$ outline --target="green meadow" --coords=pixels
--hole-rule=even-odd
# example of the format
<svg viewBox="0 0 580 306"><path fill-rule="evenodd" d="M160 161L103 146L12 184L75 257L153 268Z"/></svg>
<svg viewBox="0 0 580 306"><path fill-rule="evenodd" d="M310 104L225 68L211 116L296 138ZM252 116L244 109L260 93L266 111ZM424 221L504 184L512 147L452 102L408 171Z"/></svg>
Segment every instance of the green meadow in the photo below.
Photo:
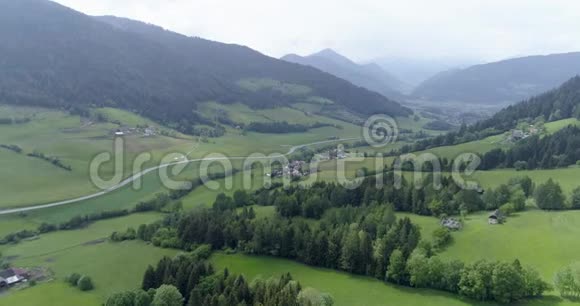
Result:
<svg viewBox="0 0 580 306"><path fill-rule="evenodd" d="M477 181L484 187L494 187L508 182L510 178L521 176L528 176L533 180L536 185L544 183L550 178L559 183L565 193L569 194L576 188L580 187L580 167L574 167L559 169L533 170L517 171L513 169L502 169L490 171L477 171L473 176L476 182Z"/></svg>
<svg viewBox="0 0 580 306"><path fill-rule="evenodd" d="M37 305L50 306L64 306L69 305L98 306L102 305L102 298L95 294L83 292L61 281L56 281L44 284L40 284L34 287L10 293L11 294L0 295L0 305L39 306Z"/></svg>
<svg viewBox="0 0 580 306"><path fill-rule="evenodd" d="M0 126L0 144L17 145L23 149L23 155L4 149L0 149L0 165L11 177L0 185L0 209L34 205L75 198L99 191L89 180L89 165L92 158L102 152L113 152L113 133L119 126L109 122L92 122L63 112L38 108L6 106L0 105L0 117L12 116L32 119L27 123ZM339 120L313 115L307 115L303 112L289 108L255 111L235 111L238 104L230 114L240 116L256 116L265 120L286 120L296 123L310 123L321 122L334 124L341 127L325 127L313 129L306 133L280 134L243 133L239 130L228 128L224 137L204 139L182 135L174 131L175 137L128 135L124 136L126 154L122 167L124 172L123 177L129 177L134 170L132 160L141 153L146 152L152 153L152 159L141 167L146 168L160 164L165 154L175 152L185 154L192 159L201 158L217 153L232 157L247 156L253 153L270 154L274 153L283 154L289 151L292 146L322 141L335 137L350 138L360 137L360 127ZM149 120L128 112L116 109L106 108L94 110L113 122L119 122L124 126L132 127L142 125L159 126ZM25 156L34 151L38 151L50 156L58 157L64 164L72 166L72 172L61 169L43 160ZM99 174L107 179L113 175L114 163L108 162L103 164Z"/></svg>
<svg viewBox="0 0 580 306"><path fill-rule="evenodd" d="M0 144L16 145L24 150L21 154L0 148L0 165L11 179L4 180L0 187L0 192L3 196L0 202L0 208L16 207L40 204L77 197L96 192L97 188L89 181L89 164L93 157L100 153L113 152L113 134L118 125L105 122L92 122L58 111L35 108L4 106L0 106L0 117L9 116L19 116L32 119L27 123L0 126ZM195 140L162 136L144 137L137 135L124 136L126 154L122 166L124 177L128 177L133 170L132 160L142 152L152 152L152 160L143 166L149 167L160 161L164 153L175 151L183 151L193 146ZM43 160L25 155L36 151L52 157L57 157L66 165L71 166L72 171L61 169ZM112 162L103 163L100 173L103 178L112 177L114 166ZM123 113L117 117L123 118L129 116Z"/></svg>
<svg viewBox="0 0 580 306"><path fill-rule="evenodd" d="M505 224L497 226L491 226L487 224L488 213L473 214L467 218L464 229L453 234L454 242L441 256L445 258L455 258L468 262L472 262L479 259L500 260L512 260L518 258L523 264L532 266L537 269L546 281L551 282L556 272L567 265L580 263L580 244L578 240L580 233L580 211L550 212L535 210L530 210L508 218Z"/></svg>
<svg viewBox="0 0 580 306"><path fill-rule="evenodd" d="M337 306L375 306L390 305L421 306L425 305L434 306L487 305L491 306L497 304L489 303L480 303L475 301L462 299L456 296L439 291L401 287L388 284L376 279L320 268L312 267L284 259L243 255L239 254L227 255L223 253L217 253L212 256L211 260L215 266L222 269L227 267L230 272L243 274L250 279L258 277L264 278L277 277L283 273L290 272L294 279L298 280L303 287L314 287L323 292L331 293ZM524 305L541 306L547 305L568 306L577 305L576 303L570 302L555 296L548 296L539 300L529 301Z"/></svg>
<svg viewBox="0 0 580 306"><path fill-rule="evenodd" d="M131 289L139 287L142 276L147 266L155 263L164 256L173 256L177 254L176 250L161 249L138 241L128 241L120 243L110 243L107 239L113 231L123 231L130 227L136 228L141 224L148 224L162 218L161 214L156 213L134 214L134 215L96 222L81 230L65 231L60 231L42 235L38 239L22 242L16 245L3 246L0 250L4 256L10 258L12 265L18 267L47 267L54 273L54 279L51 283L39 283L38 288L54 288L55 292L54 300L58 300L59 292L71 299L78 295L75 291L67 290L58 284L68 275L72 273L78 273L90 276L95 284L95 290L88 293L83 293L88 302L95 296L101 301L109 295L120 290ZM38 294L42 294L42 289L33 288L25 291L32 298ZM12 298L13 293L11 291L7 298ZM60 304L64 305L76 305L74 304Z"/></svg>
<svg viewBox="0 0 580 306"><path fill-rule="evenodd" d="M456 299L451 295L429 290L419 290L389 285L372 278L353 275L332 270L313 267L287 260L269 257L248 256L239 254L229 255L222 253L217 253L212 256L211 260L216 267L221 269L226 268L232 273L244 274L247 278L252 279L259 277L265 278L276 277L284 273L290 272L293 278L299 281L303 287L313 287L323 292L331 293L337 306L347 305L351 306L394 305L416 306L423 305L443 305L447 306L464 305L473 305L467 301L463 301Z"/></svg>

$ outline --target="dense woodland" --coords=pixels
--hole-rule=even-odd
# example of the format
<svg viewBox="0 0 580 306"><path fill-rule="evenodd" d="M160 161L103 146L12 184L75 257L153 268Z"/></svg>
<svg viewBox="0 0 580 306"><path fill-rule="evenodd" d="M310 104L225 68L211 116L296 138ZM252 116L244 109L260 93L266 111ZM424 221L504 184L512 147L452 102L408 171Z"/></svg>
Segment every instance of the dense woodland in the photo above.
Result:
<svg viewBox="0 0 580 306"><path fill-rule="evenodd" d="M252 131L262 133L274 133L278 134L289 133L301 133L309 131L309 126L298 124L292 124L285 121L280 122L253 122L247 125L245 128L248 131Z"/></svg>
<svg viewBox="0 0 580 306"><path fill-rule="evenodd" d="M481 168L485 170L497 168L517 168L518 170L533 169L547 169L565 167L576 164L580 159L580 128L572 125L553 134L542 137L535 135L518 142L514 147L507 150L497 149L491 151L483 155Z"/></svg>

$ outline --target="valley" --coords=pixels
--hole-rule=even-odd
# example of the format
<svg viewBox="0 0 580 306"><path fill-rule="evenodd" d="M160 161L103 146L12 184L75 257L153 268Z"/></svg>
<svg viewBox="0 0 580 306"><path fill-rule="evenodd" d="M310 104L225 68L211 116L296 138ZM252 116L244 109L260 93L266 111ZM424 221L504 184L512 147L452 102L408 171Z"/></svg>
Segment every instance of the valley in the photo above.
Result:
<svg viewBox="0 0 580 306"><path fill-rule="evenodd" d="M226 9L213 2L82 3L77 0L0 0L0 269L0 305L45 306L196 306L271 305L303 306L464 305L578 306L580 293L580 72L579 53L562 51L574 48L573 31L577 19L568 19L557 4L539 10L562 19L555 34L531 28L529 20L547 23L522 4L450 4L405 3L392 10L383 3L335 3L332 14L315 3L257 3L232 4ZM450 19L446 12L461 11L465 16ZM514 26L522 14L527 23ZM535 38L520 31L529 28ZM244 17L236 22L232 12Z"/></svg>

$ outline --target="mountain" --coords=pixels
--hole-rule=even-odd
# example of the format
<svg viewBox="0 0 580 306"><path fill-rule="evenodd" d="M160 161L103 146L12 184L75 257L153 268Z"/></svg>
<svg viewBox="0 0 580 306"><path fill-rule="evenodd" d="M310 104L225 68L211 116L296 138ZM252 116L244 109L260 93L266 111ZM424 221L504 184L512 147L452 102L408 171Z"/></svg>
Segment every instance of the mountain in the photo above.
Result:
<svg viewBox="0 0 580 306"><path fill-rule="evenodd" d="M193 113L198 103L209 101L224 103L240 102L255 107L272 107L307 101L324 101L360 114L385 113L395 116L408 116L412 111L376 93L360 88L341 79L313 68L290 63L265 56L247 47L227 44L189 37L168 31L156 26L130 20L112 17L91 17L47 0L0 0L0 100L4 103L35 105L80 109L92 106L114 106L138 112L153 119L166 123L179 123L183 126L189 126L203 120Z"/></svg>
<svg viewBox="0 0 580 306"><path fill-rule="evenodd" d="M459 69L441 73L424 82L414 90L414 95L428 100L441 101L448 101L485 104L492 104L511 103L523 100L554 88L576 75L580 73L580 52L576 53L557 54L542 56L533 56L511 59L492 63L473 66L465 69Z"/></svg>
<svg viewBox="0 0 580 306"><path fill-rule="evenodd" d="M553 121L575 117L580 119L580 76L576 76L555 89L503 109L490 118L480 122L470 128L470 130L477 131L481 131L487 129L492 129L503 132L516 127L521 120L534 120L535 118L542 117L547 121Z"/></svg>
<svg viewBox="0 0 580 306"><path fill-rule="evenodd" d="M434 147L455 145L480 139L493 135L497 135L511 130L517 128L520 123L527 122L530 124L534 122L553 121L570 118L575 118L580 119L580 76L576 76L555 89L516 104L508 106L497 113L490 118L479 122L471 126L462 126L459 131L455 131L429 139L419 141L400 150L404 153L419 151ZM569 143L569 145L576 150L579 146L580 142Z"/></svg>
<svg viewBox="0 0 580 306"><path fill-rule="evenodd" d="M311 66L346 80L354 84L379 93L388 97L401 98L401 92L405 90L407 86L384 70L380 66L373 64L360 65L330 49L326 49L317 53L304 57L294 54L289 54L280 59L290 62L308 66Z"/></svg>
<svg viewBox="0 0 580 306"><path fill-rule="evenodd" d="M389 71L392 75L414 88L424 81L432 77L440 72L458 68L471 66L477 61L472 59L456 58L440 58L426 59L414 58L392 57L384 57L373 60L372 62Z"/></svg>

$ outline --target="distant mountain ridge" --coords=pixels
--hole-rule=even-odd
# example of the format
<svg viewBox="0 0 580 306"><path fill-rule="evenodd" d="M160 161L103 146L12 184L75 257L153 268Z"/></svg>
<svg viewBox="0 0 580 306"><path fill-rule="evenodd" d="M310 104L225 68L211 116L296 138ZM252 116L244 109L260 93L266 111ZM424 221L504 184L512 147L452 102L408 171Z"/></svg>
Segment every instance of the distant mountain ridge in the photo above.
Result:
<svg viewBox="0 0 580 306"><path fill-rule="evenodd" d="M427 100L460 102L486 104L493 104L512 103L523 100L555 88L572 77L580 73L580 52L557 54L516 58L485 64L473 66L465 69L458 69L440 73L422 83L414 90L413 95Z"/></svg>
<svg viewBox="0 0 580 306"><path fill-rule="evenodd" d="M535 122L550 122L564 119L573 118L580 120L580 76L575 76L557 88L505 108L489 118L470 126L463 125L459 130L440 135L433 138L418 141L413 144L404 146L400 151L403 153L422 151L430 148L444 146L450 146L473 141L494 135L498 135L516 128L523 122L531 124ZM575 141L564 145L577 149L580 147L580 141Z"/></svg>
<svg viewBox="0 0 580 306"><path fill-rule="evenodd" d="M177 124L186 130L201 120L194 112L197 104L209 101L224 103L241 102L253 107L275 107L304 101L310 97L319 97L332 101L334 105L362 114L385 113L395 116L408 116L412 111L376 93L353 85L346 81L315 69L278 60L264 55L247 47L216 42L184 36L149 24L116 17L91 17L47 0L0 0L0 99L3 103L35 105L66 108L83 108L93 106L113 106L135 111L158 121ZM268 85L249 89L239 85L243 80L254 80ZM288 87L299 88L294 92L283 91Z"/></svg>
<svg viewBox="0 0 580 306"><path fill-rule="evenodd" d="M456 69L460 67L469 67L480 60L463 58L430 58L426 59L418 58L390 57L381 57L373 60L372 61L385 69L397 78L414 88L426 80L441 72Z"/></svg>
<svg viewBox="0 0 580 306"><path fill-rule="evenodd" d="M308 66L311 66L346 80L354 84L379 93L387 97L398 99L402 97L401 92L405 91L408 86L387 72L382 68L374 63L368 64L358 64L344 56L331 49L325 49L321 51L307 56L301 56L294 54L289 54L280 59L290 62Z"/></svg>

